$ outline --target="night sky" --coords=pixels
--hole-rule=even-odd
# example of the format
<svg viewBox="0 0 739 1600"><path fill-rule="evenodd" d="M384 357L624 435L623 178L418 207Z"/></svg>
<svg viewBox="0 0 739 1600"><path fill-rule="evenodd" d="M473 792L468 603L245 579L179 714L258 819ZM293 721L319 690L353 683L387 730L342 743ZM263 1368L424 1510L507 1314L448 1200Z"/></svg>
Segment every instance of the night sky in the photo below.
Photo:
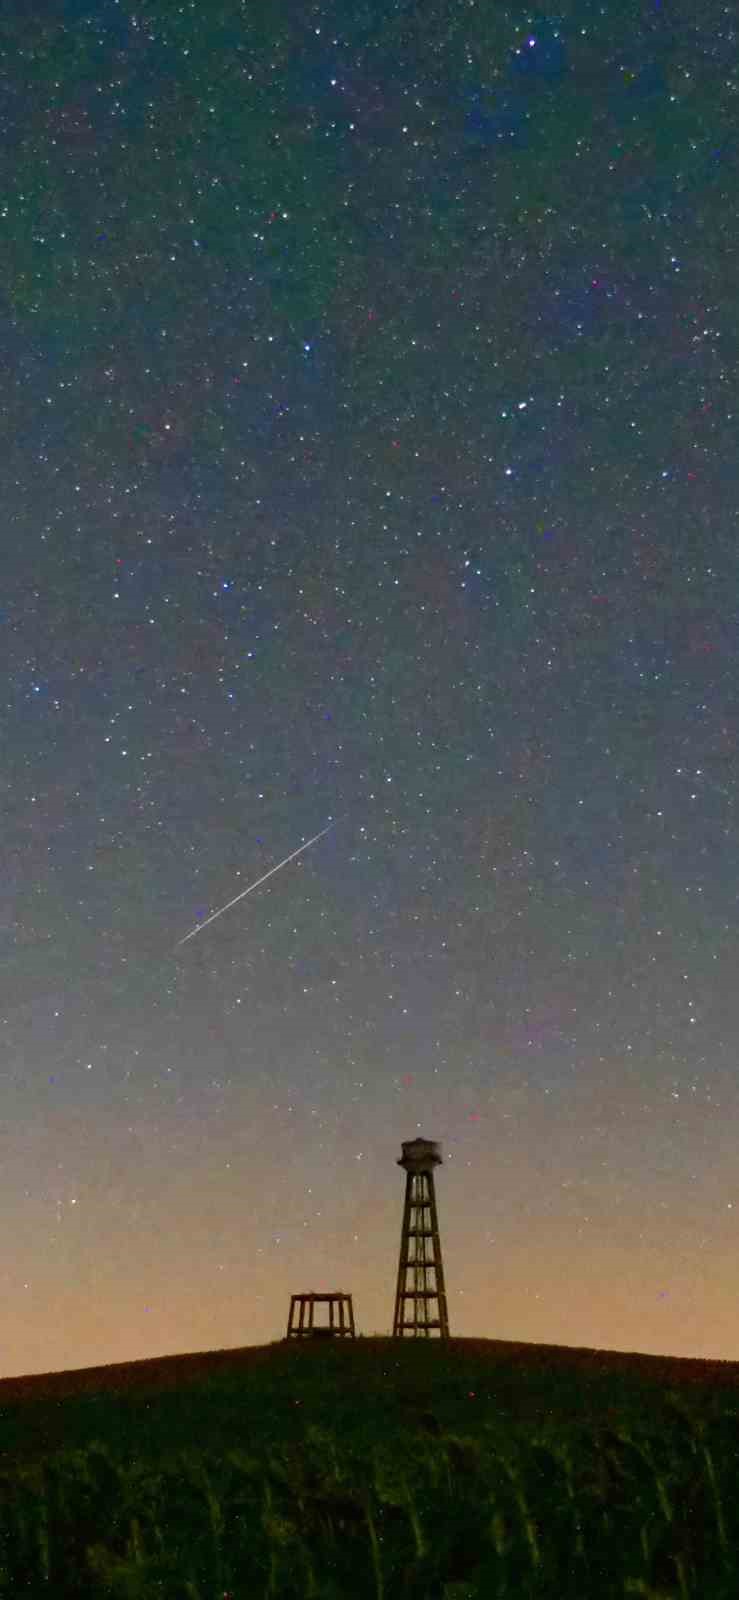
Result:
<svg viewBox="0 0 739 1600"><path fill-rule="evenodd" d="M41 0L0 20L1 791L0 1376L267 1342L284 1336L292 1292L351 1292L358 1333L391 1333L404 1187L400 1143L421 1134L442 1144L436 1187L452 1335L739 1359L738 627L739 77L733 7L686 0L565 1L555 15L492 3L232 0ZM333 821L323 838L184 945L186 933Z"/></svg>

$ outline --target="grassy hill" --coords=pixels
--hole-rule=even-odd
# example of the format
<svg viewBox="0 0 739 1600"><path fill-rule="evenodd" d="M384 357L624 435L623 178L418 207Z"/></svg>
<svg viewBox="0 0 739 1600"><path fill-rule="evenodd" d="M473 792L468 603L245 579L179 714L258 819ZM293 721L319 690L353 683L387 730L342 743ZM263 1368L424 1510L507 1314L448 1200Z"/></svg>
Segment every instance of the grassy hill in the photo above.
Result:
<svg viewBox="0 0 739 1600"><path fill-rule="evenodd" d="M0 1596L171 1597L176 1600L474 1600L525 1600L526 1596L573 1600L640 1595L649 1600L738 1600L739 1581L739 1365L483 1340L372 1339L297 1341L0 1381Z"/></svg>

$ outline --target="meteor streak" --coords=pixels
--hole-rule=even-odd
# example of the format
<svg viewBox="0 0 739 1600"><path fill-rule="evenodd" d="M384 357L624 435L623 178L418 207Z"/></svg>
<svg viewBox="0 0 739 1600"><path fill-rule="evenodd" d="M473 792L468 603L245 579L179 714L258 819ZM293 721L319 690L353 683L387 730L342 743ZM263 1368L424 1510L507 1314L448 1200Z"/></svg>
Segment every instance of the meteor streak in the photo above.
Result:
<svg viewBox="0 0 739 1600"><path fill-rule="evenodd" d="M204 922L200 923L178 942L175 948L186 942L213 921L262 884L270 877L298 856L327 833L336 824L332 821L328 826L293 852L233 899L206 919Z"/></svg>

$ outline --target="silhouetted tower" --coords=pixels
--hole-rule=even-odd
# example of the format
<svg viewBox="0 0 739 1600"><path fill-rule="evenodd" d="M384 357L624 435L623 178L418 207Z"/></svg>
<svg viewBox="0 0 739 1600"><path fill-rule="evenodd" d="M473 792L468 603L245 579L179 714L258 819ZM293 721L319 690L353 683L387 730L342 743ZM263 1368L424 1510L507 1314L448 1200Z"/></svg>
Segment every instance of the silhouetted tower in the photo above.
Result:
<svg viewBox="0 0 739 1600"><path fill-rule="evenodd" d="M406 1170L406 1186L393 1329L393 1337L413 1336L429 1337L436 1329L441 1338L449 1338L448 1315L434 1187L433 1168L442 1161L437 1142L420 1138L402 1144L403 1156L396 1162ZM411 1313L409 1320L406 1305Z"/></svg>

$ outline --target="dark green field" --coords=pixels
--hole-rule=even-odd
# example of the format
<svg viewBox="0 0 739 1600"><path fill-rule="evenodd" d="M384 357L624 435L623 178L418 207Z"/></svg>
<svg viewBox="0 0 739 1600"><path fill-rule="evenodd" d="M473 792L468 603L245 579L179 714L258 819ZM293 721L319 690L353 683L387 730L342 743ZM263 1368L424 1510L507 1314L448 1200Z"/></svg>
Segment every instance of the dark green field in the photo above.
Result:
<svg viewBox="0 0 739 1600"><path fill-rule="evenodd" d="M738 1600L739 1588L739 1366L467 1339L445 1341L373 1339L294 1342L0 1382L0 1595L243 1600L525 1600L528 1596L567 1600L629 1596Z"/></svg>

